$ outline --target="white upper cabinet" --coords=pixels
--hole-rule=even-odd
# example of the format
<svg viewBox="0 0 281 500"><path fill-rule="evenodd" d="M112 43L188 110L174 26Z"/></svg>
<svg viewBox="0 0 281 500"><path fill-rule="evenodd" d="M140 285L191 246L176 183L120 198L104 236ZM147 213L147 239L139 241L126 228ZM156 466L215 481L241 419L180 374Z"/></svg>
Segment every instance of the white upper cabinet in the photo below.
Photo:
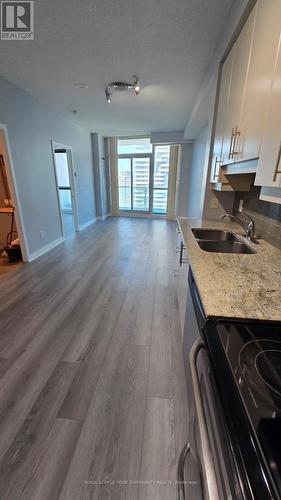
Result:
<svg viewBox="0 0 281 500"><path fill-rule="evenodd" d="M256 12L256 6L255 6L245 24L234 46L235 53L234 57L231 83L230 87L229 104L226 111L222 157L223 163L225 164L235 160L237 155L237 151L239 135L239 127L241 120L245 94L247 76L249 67L249 63L253 38Z"/></svg>
<svg viewBox="0 0 281 500"><path fill-rule="evenodd" d="M263 137L257 171L255 183L257 185L268 187L281 187L281 50L280 45L281 41L279 39L279 44L277 57L271 92L269 108L266 121L265 130Z"/></svg>
<svg viewBox="0 0 281 500"><path fill-rule="evenodd" d="M218 106L216 119L215 140L214 138L213 158L211 180L211 182L220 182L220 168L222 156L222 152L224 133L226 111L228 107L229 103L229 99L231 79L233 66L234 54L234 46L225 62L222 68L220 89Z"/></svg>
<svg viewBox="0 0 281 500"><path fill-rule="evenodd" d="M248 69L244 95L241 119L239 123L239 130L240 134L237 143L237 154L234 160L238 161L251 159L259 157L261 144L264 131L270 96L270 92L272 83L280 34L281 22L281 0L258 0L256 8L256 16Z"/></svg>

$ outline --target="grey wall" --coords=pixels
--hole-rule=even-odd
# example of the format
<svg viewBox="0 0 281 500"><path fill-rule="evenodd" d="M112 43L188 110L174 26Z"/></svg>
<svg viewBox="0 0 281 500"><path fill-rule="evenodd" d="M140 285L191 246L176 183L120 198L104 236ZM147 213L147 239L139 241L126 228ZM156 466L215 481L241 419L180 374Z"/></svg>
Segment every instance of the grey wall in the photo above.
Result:
<svg viewBox="0 0 281 500"><path fill-rule="evenodd" d="M181 159L177 190L176 215L180 217L187 217L188 207L188 190L190 170L192 162L193 143L187 143L181 145Z"/></svg>
<svg viewBox="0 0 281 500"><path fill-rule="evenodd" d="M211 151L213 132L212 126L215 113L217 81L220 63L232 44L250 10L253 6L255 0L235 0L230 10L224 30L219 38L214 54L199 89L192 113L189 117L184 133L185 140L193 140L195 137L193 166L197 164L197 168L202 171L204 176L202 188L202 195L204 199L202 218L217 220L223 212L232 212L234 200L234 193L228 192L216 192L210 189ZM196 206L196 196L189 187L189 202L188 213L192 215L197 215ZM189 182L194 182L195 192L198 192L199 175L191 168ZM201 133L198 136L198 131L205 127L207 122L208 131L204 139ZM206 155L205 167L202 166L201 161L202 152L204 148ZM213 201L218 204L216 208L211 207ZM206 148L203 143L206 138ZM198 209L198 215L202 211Z"/></svg>
<svg viewBox="0 0 281 500"><path fill-rule="evenodd" d="M103 217L107 215L108 211L108 203L107 186L108 182L107 169L107 155L106 148L105 139L102 135L95 133L92 134L93 161L94 167L95 190L96 204L96 215L99 217Z"/></svg>
<svg viewBox="0 0 281 500"><path fill-rule="evenodd" d="M73 147L74 168L77 173L76 182L78 205L79 224L83 225L96 216L92 156L90 133L73 122L58 114L6 80L0 78L0 122L6 124L10 142L21 206L23 219L27 237L29 253L33 253L61 236L60 220L51 147L51 140ZM44 237L40 239L40 230L44 231Z"/></svg>
<svg viewBox="0 0 281 500"><path fill-rule="evenodd" d="M183 131L172 131L170 132L152 132L150 135L150 139L152 144L179 144L185 142L183 138Z"/></svg>
<svg viewBox="0 0 281 500"><path fill-rule="evenodd" d="M182 164L183 170L181 173L180 204L179 210L181 216L186 216L193 219L201 219L218 220L223 213L228 212L232 212L234 199L234 193L228 192L216 192L212 190L209 182L211 165L209 161L210 145L210 125L208 124L203 129L194 142L191 151L184 152ZM215 207L212 206L215 201Z"/></svg>
<svg viewBox="0 0 281 500"><path fill-rule="evenodd" d="M198 130L201 130L207 121L206 119L212 114L213 106L210 102L213 93L212 86L216 84L219 66L220 63L232 44L249 12L252 8L256 0L234 0L226 21L223 32L220 35L213 55L199 88L193 110L188 118L184 133L184 138L192 140L197 136Z"/></svg>
<svg viewBox="0 0 281 500"><path fill-rule="evenodd" d="M201 219L202 217L204 196L204 172L206 164L206 156L207 140L208 128L205 127L194 143L193 146L193 150L192 161L188 180L187 203L187 216L190 218Z"/></svg>

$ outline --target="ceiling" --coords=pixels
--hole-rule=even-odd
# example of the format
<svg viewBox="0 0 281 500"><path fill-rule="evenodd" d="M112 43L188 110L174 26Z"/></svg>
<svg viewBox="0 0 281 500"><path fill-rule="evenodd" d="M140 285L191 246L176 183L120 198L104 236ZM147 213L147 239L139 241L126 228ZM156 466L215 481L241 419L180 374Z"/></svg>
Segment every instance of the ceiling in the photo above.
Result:
<svg viewBox="0 0 281 500"><path fill-rule="evenodd" d="M213 52L233 0L39 0L35 0L35 41L0 41L0 66L2 76L76 121L90 130L108 135L142 134L157 131L183 130L191 112L199 85ZM113 80L130 80L134 73L139 76L142 86L141 93L136 97L133 92L115 93L110 104L105 101L104 86ZM78 82L88 82L89 89L78 89L74 86ZM72 109L79 110L79 116L72 118Z"/></svg>

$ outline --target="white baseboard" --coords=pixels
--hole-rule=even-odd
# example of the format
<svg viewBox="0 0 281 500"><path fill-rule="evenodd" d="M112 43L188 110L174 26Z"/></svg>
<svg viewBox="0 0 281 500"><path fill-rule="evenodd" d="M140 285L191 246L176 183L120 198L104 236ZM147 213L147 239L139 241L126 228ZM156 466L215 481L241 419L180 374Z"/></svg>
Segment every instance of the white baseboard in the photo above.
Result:
<svg viewBox="0 0 281 500"><path fill-rule="evenodd" d="M108 213L102 216L98 216L97 219L98 220L105 220L112 215L109 213Z"/></svg>
<svg viewBox="0 0 281 500"><path fill-rule="evenodd" d="M167 216L165 215L158 214L140 213L130 213L118 212L113 216L115 217L134 218L154 219L167 220Z"/></svg>
<svg viewBox="0 0 281 500"><path fill-rule="evenodd" d="M65 237L61 237L46 245L40 249L28 255L28 262L31 262L48 252L65 241Z"/></svg>
<svg viewBox="0 0 281 500"><path fill-rule="evenodd" d="M79 231L80 231L95 223L97 220L97 218L94 218L81 225L79 225Z"/></svg>

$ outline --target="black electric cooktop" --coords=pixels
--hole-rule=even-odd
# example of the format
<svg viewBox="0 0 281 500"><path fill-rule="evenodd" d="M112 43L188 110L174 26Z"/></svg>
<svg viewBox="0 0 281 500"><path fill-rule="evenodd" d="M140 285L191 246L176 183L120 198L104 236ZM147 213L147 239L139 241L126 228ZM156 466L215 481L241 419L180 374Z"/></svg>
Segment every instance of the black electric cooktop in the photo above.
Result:
<svg viewBox="0 0 281 500"><path fill-rule="evenodd" d="M251 493L246 498L264 499L281 498L281 325L270 323L264 323L228 322L224 321L216 323L215 330L206 333L206 339L213 357L215 371L220 388L236 433L236 438L249 482L248 488Z"/></svg>

